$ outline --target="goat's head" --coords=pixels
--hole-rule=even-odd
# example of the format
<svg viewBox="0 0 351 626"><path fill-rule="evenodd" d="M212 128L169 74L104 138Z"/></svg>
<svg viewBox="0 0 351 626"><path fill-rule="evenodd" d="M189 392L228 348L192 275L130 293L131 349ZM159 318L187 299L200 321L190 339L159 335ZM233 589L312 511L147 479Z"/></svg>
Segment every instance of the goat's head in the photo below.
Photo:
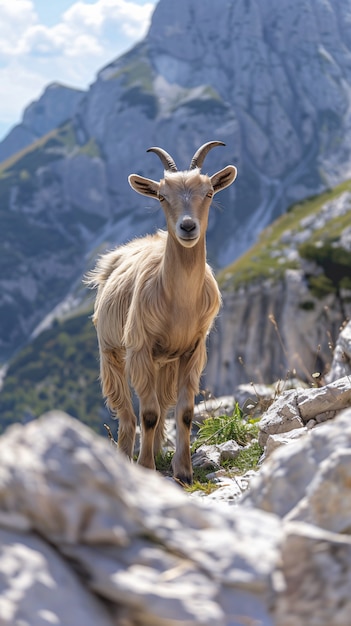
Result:
<svg viewBox="0 0 351 626"><path fill-rule="evenodd" d="M201 169L204 159L211 148L226 144L218 141L211 141L200 147L192 158L189 170L178 172L175 162L167 152L158 147L151 147L147 152L155 152L165 167L164 178L159 182L134 174L130 175L128 180L132 188L140 194L158 199L162 206L166 217L169 234L177 240L183 247L193 247L205 234L207 227L209 208L213 197L216 193L229 186L235 180L237 173L236 167L230 165L210 176L201 173Z"/></svg>

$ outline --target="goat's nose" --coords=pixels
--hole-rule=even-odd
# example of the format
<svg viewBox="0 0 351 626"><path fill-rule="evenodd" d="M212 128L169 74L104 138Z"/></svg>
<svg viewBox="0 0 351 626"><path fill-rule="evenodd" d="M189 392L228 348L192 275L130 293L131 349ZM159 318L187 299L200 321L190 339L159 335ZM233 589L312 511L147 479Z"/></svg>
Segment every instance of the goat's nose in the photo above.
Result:
<svg viewBox="0 0 351 626"><path fill-rule="evenodd" d="M183 219L180 224L180 229L188 233L189 233L196 229L196 224L192 218L188 217L187 217Z"/></svg>

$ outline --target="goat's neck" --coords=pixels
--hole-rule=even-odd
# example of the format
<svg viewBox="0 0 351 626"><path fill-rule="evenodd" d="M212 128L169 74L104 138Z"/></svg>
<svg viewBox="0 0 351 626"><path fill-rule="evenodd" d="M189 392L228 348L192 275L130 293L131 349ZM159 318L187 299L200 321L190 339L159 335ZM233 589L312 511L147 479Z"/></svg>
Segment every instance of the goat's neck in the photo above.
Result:
<svg viewBox="0 0 351 626"><path fill-rule="evenodd" d="M201 293L205 277L206 259L206 244L204 238L200 239L196 245L192 248L184 248L172 235L168 234L165 253L163 263L163 284L165 289L172 298L176 292L178 298L181 293L186 299L191 300L196 297Z"/></svg>

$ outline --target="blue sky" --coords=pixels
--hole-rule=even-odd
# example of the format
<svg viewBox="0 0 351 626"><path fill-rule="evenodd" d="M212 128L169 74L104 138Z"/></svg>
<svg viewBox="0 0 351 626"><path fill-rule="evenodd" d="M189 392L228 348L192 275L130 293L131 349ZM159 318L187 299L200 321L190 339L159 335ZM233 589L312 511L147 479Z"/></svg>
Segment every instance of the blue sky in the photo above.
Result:
<svg viewBox="0 0 351 626"><path fill-rule="evenodd" d="M0 0L0 141L12 127L20 121L24 109L29 103L38 98L46 86L52 82L60 82L74 87L85 88L93 81L98 70L143 38L147 31L157 0Z"/></svg>

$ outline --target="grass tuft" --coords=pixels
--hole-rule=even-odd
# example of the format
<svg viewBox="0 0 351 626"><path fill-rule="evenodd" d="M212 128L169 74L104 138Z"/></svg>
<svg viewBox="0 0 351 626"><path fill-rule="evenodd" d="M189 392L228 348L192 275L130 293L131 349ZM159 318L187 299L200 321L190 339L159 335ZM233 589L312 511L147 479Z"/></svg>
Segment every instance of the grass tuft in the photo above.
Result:
<svg viewBox="0 0 351 626"><path fill-rule="evenodd" d="M206 418L202 424L199 424L199 429L197 438L193 445L192 450L194 453L201 445L208 444L218 444L223 443L229 440L234 440L240 445L244 446L258 435L258 429L257 420L247 420L243 418L243 412L237 402L232 415L213 416Z"/></svg>

